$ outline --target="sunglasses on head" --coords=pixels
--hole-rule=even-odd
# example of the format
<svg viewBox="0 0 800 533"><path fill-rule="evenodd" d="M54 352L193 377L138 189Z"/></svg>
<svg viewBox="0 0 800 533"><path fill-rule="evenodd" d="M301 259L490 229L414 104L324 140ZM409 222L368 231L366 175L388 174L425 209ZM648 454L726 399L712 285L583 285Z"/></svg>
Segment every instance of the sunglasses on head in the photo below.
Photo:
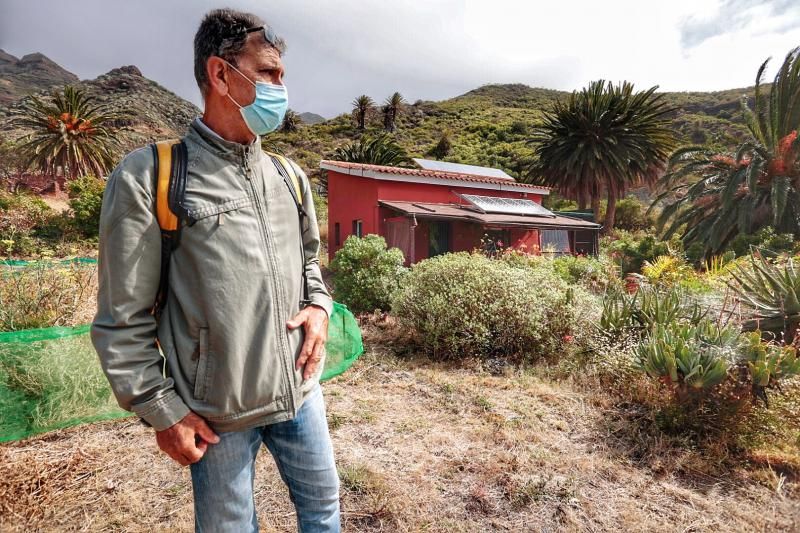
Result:
<svg viewBox="0 0 800 533"><path fill-rule="evenodd" d="M259 26L246 29L245 32L247 34L261 30L263 31L263 35L266 42L270 43L273 47L278 48L278 39L276 35L270 26Z"/></svg>

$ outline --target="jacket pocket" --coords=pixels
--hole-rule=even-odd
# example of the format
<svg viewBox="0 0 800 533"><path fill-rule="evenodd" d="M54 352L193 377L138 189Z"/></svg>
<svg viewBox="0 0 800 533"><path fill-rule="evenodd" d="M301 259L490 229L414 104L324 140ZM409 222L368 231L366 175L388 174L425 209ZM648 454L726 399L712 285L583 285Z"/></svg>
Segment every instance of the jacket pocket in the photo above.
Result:
<svg viewBox="0 0 800 533"><path fill-rule="evenodd" d="M201 327L199 330L198 345L198 360L194 388L194 397L199 400L205 400L207 393L207 385L209 374L208 347L209 343L208 334L209 330L208 327Z"/></svg>
<svg viewBox="0 0 800 533"><path fill-rule="evenodd" d="M249 196L243 196L238 198L233 199L218 203L205 203L193 208L188 208L188 215L198 220L240 209L249 206L253 204L253 198Z"/></svg>

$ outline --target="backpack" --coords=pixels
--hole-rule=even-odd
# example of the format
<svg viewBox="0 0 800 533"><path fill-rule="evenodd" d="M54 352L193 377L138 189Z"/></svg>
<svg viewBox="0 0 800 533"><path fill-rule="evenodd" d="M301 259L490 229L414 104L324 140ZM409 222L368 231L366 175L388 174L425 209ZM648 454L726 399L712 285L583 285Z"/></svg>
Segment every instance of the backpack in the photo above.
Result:
<svg viewBox="0 0 800 533"><path fill-rule="evenodd" d="M184 140L169 140L151 144L155 163L154 170L156 197L156 214L161 232L161 267L159 287L151 313L158 321L167 299L169 268L171 253L180 243L181 228L185 225L193 225L197 220L190 215L183 203L187 176L188 154ZM293 167L284 156L266 151L280 173L294 200L298 211L301 239L301 257L305 257L302 237L304 219L307 215L302 205L302 191L299 179ZM308 282L304 267L303 269L303 298L301 308L309 303Z"/></svg>

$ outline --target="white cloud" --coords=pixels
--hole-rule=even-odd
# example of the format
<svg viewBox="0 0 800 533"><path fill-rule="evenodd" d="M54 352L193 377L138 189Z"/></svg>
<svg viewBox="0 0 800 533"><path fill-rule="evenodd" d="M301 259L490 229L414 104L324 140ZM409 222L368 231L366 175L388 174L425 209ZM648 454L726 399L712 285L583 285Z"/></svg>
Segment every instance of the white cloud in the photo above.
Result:
<svg viewBox="0 0 800 533"><path fill-rule="evenodd" d="M523 83L566 90L578 89L592 79L630 80L640 87L659 85L662 90L715 90L751 85L759 64L770 55L774 57L773 71L791 48L800 45L800 3L795 0L651 0L561 1L479 0L277 0L268 3L254 0L231 0L230 6L253 11L270 21L290 44L285 60L293 109L332 115L346 111L354 97L365 92L380 101L397 89L409 100L449 98L485 83ZM211 0L164 4L158 0L142 0L135 2L84 0L79 3L44 0L34 5L25 1L6 5L0 21L0 47L18 55L39 50L83 77L91 77L123 64L137 64L145 73L174 91L199 103L192 73L192 36L204 12L220 5ZM62 30L66 28L87 28L86 32Z"/></svg>

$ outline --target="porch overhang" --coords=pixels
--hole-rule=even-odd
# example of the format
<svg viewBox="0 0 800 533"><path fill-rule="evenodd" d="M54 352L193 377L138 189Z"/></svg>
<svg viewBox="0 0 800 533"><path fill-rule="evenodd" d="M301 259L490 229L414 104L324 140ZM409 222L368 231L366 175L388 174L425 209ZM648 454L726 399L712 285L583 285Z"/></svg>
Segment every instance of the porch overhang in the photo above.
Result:
<svg viewBox="0 0 800 533"><path fill-rule="evenodd" d="M459 221L475 223L490 227L540 229L553 230L587 230L600 231L601 225L596 223L563 215L543 216L481 213L464 204L452 204L378 200L379 205L393 210L402 215L419 219Z"/></svg>

